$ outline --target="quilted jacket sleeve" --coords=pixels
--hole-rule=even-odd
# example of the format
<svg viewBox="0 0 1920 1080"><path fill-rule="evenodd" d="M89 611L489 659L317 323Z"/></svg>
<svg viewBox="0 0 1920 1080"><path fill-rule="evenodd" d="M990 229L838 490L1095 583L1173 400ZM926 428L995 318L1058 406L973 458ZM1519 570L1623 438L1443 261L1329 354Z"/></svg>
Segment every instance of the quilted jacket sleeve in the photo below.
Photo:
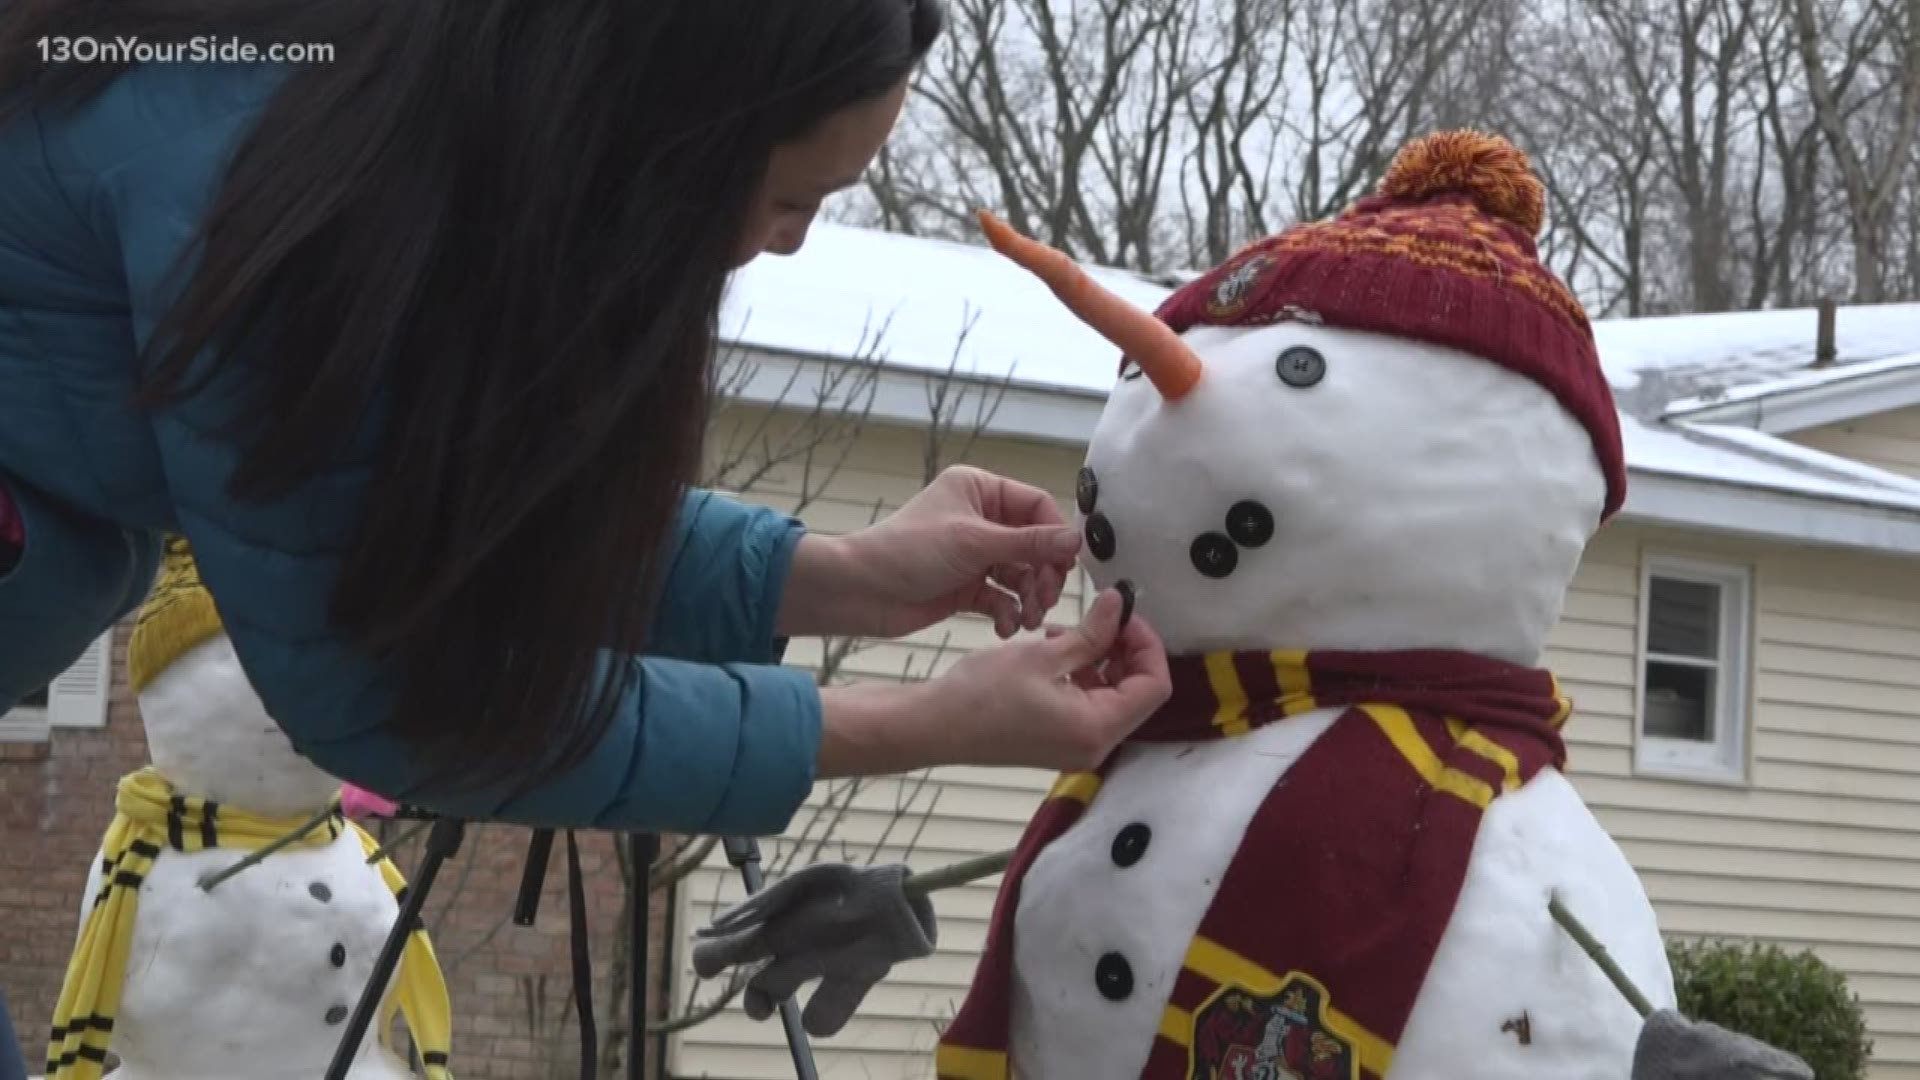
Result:
<svg viewBox="0 0 1920 1080"><path fill-rule="evenodd" d="M394 676L327 631L326 604L347 538L339 527L365 489L365 467L342 466L272 504L235 504L224 492L238 455L217 433L238 400L216 380L192 399L156 418L154 432L179 517L243 663L269 709L300 751L328 772L371 790L451 814L551 826L766 835L784 828L812 785L820 724L819 694L809 673L779 666L771 622L801 528L785 518L700 491L689 496L676 529L672 570L657 631L660 654L643 657L606 653L602 664L629 666L633 677L615 723L586 760L530 791L457 794L427 786L426 770L388 728ZM134 339L143 348L179 282L169 271L199 220L247 116L213 117L184 136L121 161L92 177L86 198L97 227L119 253L130 292Z"/></svg>

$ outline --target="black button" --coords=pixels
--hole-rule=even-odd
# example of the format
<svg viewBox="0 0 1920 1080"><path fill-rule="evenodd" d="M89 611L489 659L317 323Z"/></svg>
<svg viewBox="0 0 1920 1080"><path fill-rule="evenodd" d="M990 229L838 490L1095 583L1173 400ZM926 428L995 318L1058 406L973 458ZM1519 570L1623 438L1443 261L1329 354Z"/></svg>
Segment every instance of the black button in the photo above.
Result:
<svg viewBox="0 0 1920 1080"><path fill-rule="evenodd" d="M1326 361L1316 349L1296 346L1281 352L1276 364L1278 375L1286 385L1297 388L1308 388L1318 383L1325 377Z"/></svg>
<svg viewBox="0 0 1920 1080"><path fill-rule="evenodd" d="M332 897L330 888L324 882L312 882L309 887L309 893L315 899L323 903L329 902Z"/></svg>
<svg viewBox="0 0 1920 1080"><path fill-rule="evenodd" d="M1120 593L1122 600L1122 611L1119 625L1123 629L1127 626L1133 614L1136 604L1137 595L1136 588L1130 580L1122 578L1116 581L1113 587Z"/></svg>
<svg viewBox="0 0 1920 1080"><path fill-rule="evenodd" d="M1211 578L1224 578L1230 575L1237 566L1238 551L1230 538L1222 533L1205 533L1195 539L1191 545L1190 556L1195 567L1200 573Z"/></svg>
<svg viewBox="0 0 1920 1080"><path fill-rule="evenodd" d="M1104 514L1095 511L1087 517L1084 528L1085 537L1089 551L1099 560L1106 561L1112 558L1115 552L1116 542L1113 528Z"/></svg>
<svg viewBox="0 0 1920 1080"><path fill-rule="evenodd" d="M342 1022L347 1018L349 1011L345 1005L335 1005L328 1010L325 1016L326 1023L330 1025L336 1025Z"/></svg>
<svg viewBox="0 0 1920 1080"><path fill-rule="evenodd" d="M1235 504L1229 509L1226 519L1226 529L1229 536L1235 543L1245 547L1258 547L1270 540L1274 532L1274 519L1272 513L1261 504L1251 501L1242 501Z"/></svg>
<svg viewBox="0 0 1920 1080"><path fill-rule="evenodd" d="M1083 514L1092 512L1097 504L1098 490L1098 482L1094 473L1089 467L1084 467L1079 470L1076 486L1076 504Z"/></svg>
<svg viewBox="0 0 1920 1080"><path fill-rule="evenodd" d="M1113 841L1111 851L1112 859L1116 865L1123 868L1130 867L1137 863L1147 849L1151 836L1151 829L1143 823L1132 823L1121 829Z"/></svg>
<svg viewBox="0 0 1920 1080"><path fill-rule="evenodd" d="M330 961L336 968L343 967L346 959L346 952L343 944L336 942L332 947L329 955Z"/></svg>
<svg viewBox="0 0 1920 1080"><path fill-rule="evenodd" d="M1121 378L1128 381L1135 380L1142 376L1143 370L1138 363L1130 359L1123 358L1121 372Z"/></svg>
<svg viewBox="0 0 1920 1080"><path fill-rule="evenodd" d="M1127 960L1117 952L1110 952L1101 957L1096 966L1096 985L1102 995L1110 1000L1119 1001L1128 997L1133 989L1133 974Z"/></svg>

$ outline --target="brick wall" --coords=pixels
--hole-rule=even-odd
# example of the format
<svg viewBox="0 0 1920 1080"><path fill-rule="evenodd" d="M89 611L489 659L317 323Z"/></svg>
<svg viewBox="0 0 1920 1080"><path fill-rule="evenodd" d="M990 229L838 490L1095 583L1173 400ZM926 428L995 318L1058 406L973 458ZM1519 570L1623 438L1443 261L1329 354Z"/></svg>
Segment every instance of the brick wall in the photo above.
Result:
<svg viewBox="0 0 1920 1080"><path fill-rule="evenodd" d="M148 762L137 707L124 681L125 632L114 642L114 685L106 726L95 730L56 729L46 744L0 744L0 986L32 1068L41 1052L76 929L85 879L111 812L116 779ZM556 840L536 926L522 929L510 921L530 835L527 830L484 825L468 831L459 855L444 867L424 914L448 977L454 1013L454 1070L461 1080L540 1080L579 1076L577 1031L572 1021L564 840ZM610 1027L626 1026L607 1015L622 884L611 837L602 833L581 836L596 977L594 991L603 1047ZM667 905L664 894L653 897L652 986L660 986ZM410 873L417 864L418 840L398 846L399 864ZM650 1071L656 1047L648 1040Z"/></svg>

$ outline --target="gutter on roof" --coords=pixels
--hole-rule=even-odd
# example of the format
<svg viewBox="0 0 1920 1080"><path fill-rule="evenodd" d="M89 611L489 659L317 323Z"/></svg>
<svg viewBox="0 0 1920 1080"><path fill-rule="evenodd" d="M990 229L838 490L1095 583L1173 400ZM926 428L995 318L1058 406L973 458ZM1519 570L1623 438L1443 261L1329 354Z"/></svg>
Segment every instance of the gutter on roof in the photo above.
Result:
<svg viewBox="0 0 1920 1080"><path fill-rule="evenodd" d="M1631 479L1623 519L1802 544L1838 547L1903 557L1920 557L1920 514L1890 508L1662 474L1635 472Z"/></svg>
<svg viewBox="0 0 1920 1080"><path fill-rule="evenodd" d="M1630 482L1622 519L1784 542L1838 547L1901 557L1920 558L1920 512L1698 478L1652 472L1629 466ZM1085 447L1104 407L1104 396L1090 391L1013 384L983 429L986 434L1068 447ZM846 362L752 349L747 354L756 367L739 396L756 404L800 408L812 406L812 385L807 371ZM877 422L918 426L930 422L925 381L937 372L886 364L878 373L870 416ZM987 379L968 379L973 386L987 388L998 384ZM972 404L961 408L970 417Z"/></svg>
<svg viewBox="0 0 1920 1080"><path fill-rule="evenodd" d="M1744 426L1770 434L1786 434L1920 404L1920 358L1912 366L1884 369L1851 376L1843 375L1811 385L1759 392L1736 401L1709 402L1696 398L1674 403L1662 417L1665 421L1682 420Z"/></svg>

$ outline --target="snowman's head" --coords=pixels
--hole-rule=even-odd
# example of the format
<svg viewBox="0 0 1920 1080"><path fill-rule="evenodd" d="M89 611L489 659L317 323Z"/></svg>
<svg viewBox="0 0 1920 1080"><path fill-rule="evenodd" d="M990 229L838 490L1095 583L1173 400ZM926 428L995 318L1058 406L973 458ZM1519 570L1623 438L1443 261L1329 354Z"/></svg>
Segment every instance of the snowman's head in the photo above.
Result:
<svg viewBox="0 0 1920 1080"><path fill-rule="evenodd" d="M252 686L198 576L184 541L170 543L160 582L140 612L129 648L129 673L137 695L152 762L180 794L214 800L228 806L271 817L302 816L328 803L341 782L318 769L296 752Z"/></svg>
<svg viewBox="0 0 1920 1080"><path fill-rule="evenodd" d="M1297 228L1248 249L1172 296L1155 319L1090 291L1058 254L1029 248L996 227L996 243L1049 280L1070 306L1121 346L1127 358L1093 436L1077 493L1085 567L1098 585L1132 581L1141 611L1177 655L1228 649L1458 649L1526 665L1537 662L1588 538L1624 495L1618 424L1584 316L1566 290L1531 257L1539 187L1512 146L1484 136L1444 135L1419 141L1402 152L1381 191L1335 222Z"/></svg>

